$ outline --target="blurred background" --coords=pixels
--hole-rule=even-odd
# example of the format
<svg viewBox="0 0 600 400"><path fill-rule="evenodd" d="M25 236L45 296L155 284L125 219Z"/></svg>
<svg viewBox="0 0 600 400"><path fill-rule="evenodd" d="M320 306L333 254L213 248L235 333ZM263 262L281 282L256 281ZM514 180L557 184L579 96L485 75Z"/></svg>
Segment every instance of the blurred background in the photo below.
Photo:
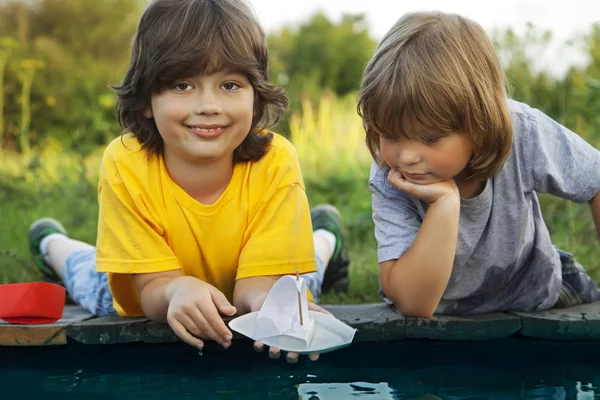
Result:
<svg viewBox="0 0 600 400"><path fill-rule="evenodd" d="M342 0L289 2L256 0L251 2L268 35L273 81L286 88L291 100L290 112L276 130L291 139L299 153L311 205L329 201L342 211L352 259L350 292L345 295L327 295L323 300L328 303L355 303L379 301L376 251L367 182L371 159L364 143L364 132L355 108L356 93L363 69L380 38L403 13L413 10L440 10L460 13L482 24L494 41L510 81L510 96L540 109L600 148L600 7L592 1L576 0L552 4L534 0L510 0L491 6L489 2L420 0L414 7L403 2ZM115 97L108 85L119 83L127 65L131 38L146 0L0 0L0 283L41 279L28 257L26 234L29 223L42 216L51 216L62 221L72 237L94 243L97 225L96 187L100 160L104 146L120 134L114 111ZM600 249L588 207L542 196L545 217L556 245L574 254L596 280L600 280Z"/></svg>

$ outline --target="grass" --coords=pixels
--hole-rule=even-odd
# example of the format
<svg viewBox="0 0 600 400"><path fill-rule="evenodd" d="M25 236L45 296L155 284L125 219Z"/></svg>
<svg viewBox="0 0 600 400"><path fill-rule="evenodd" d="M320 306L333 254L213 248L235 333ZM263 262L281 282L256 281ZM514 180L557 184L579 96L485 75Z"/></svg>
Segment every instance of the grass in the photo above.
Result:
<svg viewBox="0 0 600 400"><path fill-rule="evenodd" d="M378 271L368 181L370 158L363 141L361 122L355 114L353 97L339 99L326 94L316 110L305 100L302 113L290 117L291 139L298 151L304 174L310 204L329 203L339 208L343 216L351 261L349 292L343 295L328 294L322 297L322 302L348 304L381 301L378 292ZM17 282L37 280L41 278L29 259L26 236L27 228L32 221L43 216L51 216L63 222L72 237L91 243L95 242L98 209L96 195L97 176L102 148L84 156L68 152L55 142L48 142L39 153L27 157L0 151L0 213L2 225L0 232L0 282ZM573 253L596 281L600 282L600 248L588 207L548 196L541 196L542 209L554 243L562 249Z"/></svg>
<svg viewBox="0 0 600 400"><path fill-rule="evenodd" d="M28 179L0 174L0 212L4 229L0 229L0 283L38 281L41 277L29 259L27 245L26 234L29 224L37 218L48 216L58 219L64 224L72 237L91 243L95 242L98 210L95 179L86 177L90 171L80 171L74 176L60 173L50 182L42 182L40 176L46 175L42 166L38 172L32 171ZM323 300L329 303L356 303L378 301L377 287L378 283L374 240L371 234L370 207L365 174L361 190L354 180L333 178L318 181L310 177L306 179L311 205L327 202L336 205L343 213L350 254L353 263L351 267L351 280L349 292L343 296L325 295ZM74 155L64 156L72 159L72 166L81 165L81 157Z"/></svg>

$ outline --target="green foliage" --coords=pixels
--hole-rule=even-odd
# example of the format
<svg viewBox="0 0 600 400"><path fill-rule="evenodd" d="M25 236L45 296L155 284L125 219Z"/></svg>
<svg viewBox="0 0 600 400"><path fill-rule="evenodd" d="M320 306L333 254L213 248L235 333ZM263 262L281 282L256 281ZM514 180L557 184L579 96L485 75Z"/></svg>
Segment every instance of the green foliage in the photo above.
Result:
<svg viewBox="0 0 600 400"><path fill-rule="evenodd" d="M313 103L317 103L324 88L343 96L358 89L363 69L374 51L376 43L369 33L365 15L344 15L339 23L333 23L322 12L317 12L307 21L303 23L296 29L286 27L269 35L268 42L273 65L274 80L284 86L290 94L293 109L299 109L301 96L308 97Z"/></svg>
<svg viewBox="0 0 600 400"><path fill-rule="evenodd" d="M119 133L112 101L107 104L106 97L113 98L109 85L120 81L128 60L129 46L140 12L145 4L144 0L108 0L92 1L68 0L39 0L28 2L11 1L0 4L0 37L9 38L19 46L12 50L3 75L5 84L2 91L4 103L4 118L0 138L0 146L9 149L27 151L30 145L36 146L52 137L86 153ZM36 60L45 66L41 69L24 68L23 60ZM0 50L0 66L3 55Z"/></svg>
<svg viewBox="0 0 600 400"><path fill-rule="evenodd" d="M91 243L95 241L97 219L96 184L102 146L119 133L114 110L114 96L108 85L119 82L127 65L130 41L146 0L42 0L14 1L0 2L0 213L3 228L0 232L0 282L14 282L41 278L28 259L26 236L27 226L37 218L49 215L63 221L72 236ZM322 298L326 303L378 301L378 270L368 185L370 157L364 143L362 126L355 109L355 93L364 67L377 45L369 34L364 15L346 15L338 22L333 22L320 12L296 27L285 27L268 35L273 79L288 90L293 110L278 130L290 136L298 150L311 205L326 202L334 204L342 211L352 262L349 294L342 296L329 295ZM530 25L522 37L507 29L495 32L493 37L509 79L511 96L538 108L579 134L596 147L600 146L600 25L596 24L587 35L564 45L580 47L589 57L585 66L575 67L558 77L538 68L537 56L548 51L552 35ZM543 211L554 242L562 249L573 252L596 280L600 282L600 248L588 208L547 196L541 196Z"/></svg>
<svg viewBox="0 0 600 400"><path fill-rule="evenodd" d="M27 239L27 228L35 219L48 216L60 219L69 229L70 234L79 239L94 244L96 232L98 207L96 197L96 190L100 153L96 152L86 157L73 153L65 153L65 149L57 141L53 141L42 151L35 154L23 155L0 150L0 213L3 227L0 231L0 283L38 280L42 278L28 256Z"/></svg>

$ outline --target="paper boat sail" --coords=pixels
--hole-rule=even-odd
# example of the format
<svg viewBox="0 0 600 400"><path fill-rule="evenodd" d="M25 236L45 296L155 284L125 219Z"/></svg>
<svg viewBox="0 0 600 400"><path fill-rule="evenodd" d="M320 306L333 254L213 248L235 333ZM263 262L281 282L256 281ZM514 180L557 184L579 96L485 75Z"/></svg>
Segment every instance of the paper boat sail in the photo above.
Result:
<svg viewBox="0 0 600 400"><path fill-rule="evenodd" d="M274 284L256 318L253 336L256 340L262 341L275 342L281 347L304 345L309 346L314 335L315 329L315 323L308 310L307 289L305 279L298 277L294 278L288 275L281 278ZM295 343L299 341L303 343Z"/></svg>
<svg viewBox="0 0 600 400"><path fill-rule="evenodd" d="M330 315L318 311L308 310L307 289L305 280L299 277L283 276L274 285L268 294L260 311L249 313L236 318L229 322L231 329L268 346L276 346L282 350L306 354L315 352L324 353L348 346L353 340L356 330Z"/></svg>

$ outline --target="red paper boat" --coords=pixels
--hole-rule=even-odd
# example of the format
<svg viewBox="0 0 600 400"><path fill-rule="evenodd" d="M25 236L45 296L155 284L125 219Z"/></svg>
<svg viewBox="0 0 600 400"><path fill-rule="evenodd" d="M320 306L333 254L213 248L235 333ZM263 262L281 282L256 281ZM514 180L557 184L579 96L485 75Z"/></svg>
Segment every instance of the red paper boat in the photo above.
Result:
<svg viewBox="0 0 600 400"><path fill-rule="evenodd" d="M32 283L0 284L0 319L10 323L21 324L41 324L54 322L62 318L65 303L66 291L64 287L56 284L41 282L30 282Z"/></svg>

